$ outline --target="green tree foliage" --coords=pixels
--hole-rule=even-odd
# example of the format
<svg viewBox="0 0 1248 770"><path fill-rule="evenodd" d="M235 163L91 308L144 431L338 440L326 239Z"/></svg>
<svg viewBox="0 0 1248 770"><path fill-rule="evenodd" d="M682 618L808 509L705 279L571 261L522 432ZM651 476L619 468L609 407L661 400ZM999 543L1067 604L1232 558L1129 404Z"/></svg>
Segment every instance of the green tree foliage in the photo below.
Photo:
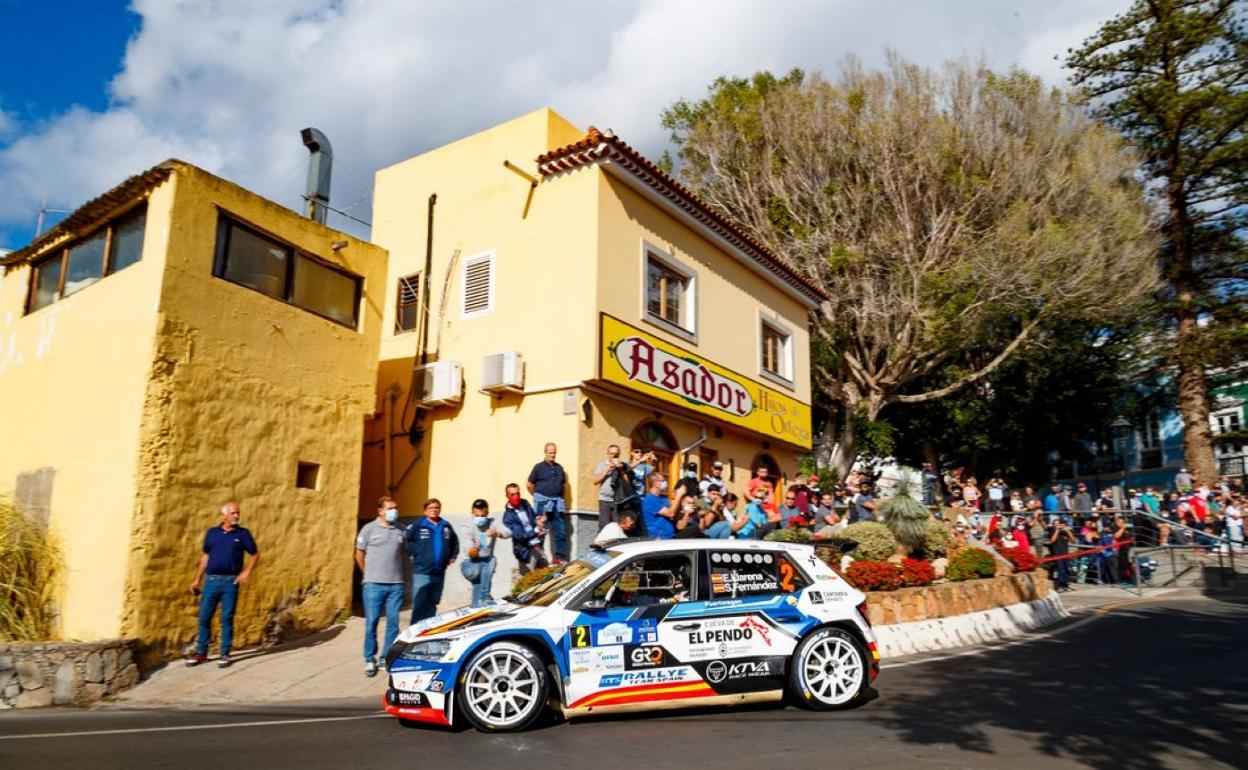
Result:
<svg viewBox="0 0 1248 770"><path fill-rule="evenodd" d="M897 540L890 530L883 524L876 522L860 522L850 525L833 538L835 542L852 541L859 544L852 554L855 559L872 560L878 560L885 559L893 555L897 549Z"/></svg>
<svg viewBox="0 0 1248 770"><path fill-rule="evenodd" d="M1160 297L1160 336L1170 338L1166 360L1175 373L1180 412L1185 424L1186 464L1204 480L1216 477L1210 425L1207 369L1242 360L1248 347L1248 250L1244 236L1248 223L1248 88L1248 39L1245 35L1246 4L1229 0L1136 0L1128 11L1108 21L1066 60L1098 116L1123 132L1141 153L1151 190L1161 206L1163 246L1161 251L1164 288Z"/></svg>
<svg viewBox="0 0 1248 770"><path fill-rule="evenodd" d="M881 446L893 437L878 421L886 405L936 400L984 378L1054 322L1095 315L1102 324L1151 293L1155 285L1154 247L1133 158L1115 135L1086 117L1076 105L1023 72L996 73L968 62L953 62L937 73L893 56L884 71L868 71L849 60L833 81L799 72L716 79L705 99L677 102L662 117L677 145L680 177L696 192L743 225L763 244L824 285L833 298L821 307L813 324L812 369L817 404L839 414L838 471L852 462L864 426L870 442Z"/></svg>

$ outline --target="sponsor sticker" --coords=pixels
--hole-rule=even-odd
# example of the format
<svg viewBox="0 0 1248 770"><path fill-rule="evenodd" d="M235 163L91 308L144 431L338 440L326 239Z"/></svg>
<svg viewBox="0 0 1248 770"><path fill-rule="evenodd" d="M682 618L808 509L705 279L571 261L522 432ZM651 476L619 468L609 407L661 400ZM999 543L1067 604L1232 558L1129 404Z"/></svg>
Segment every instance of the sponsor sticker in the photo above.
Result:
<svg viewBox="0 0 1248 770"><path fill-rule="evenodd" d="M612 622L598 629L595 644L600 645L623 644L629 644L633 643L634 637L633 629L625 622Z"/></svg>
<svg viewBox="0 0 1248 770"><path fill-rule="evenodd" d="M570 664L572 668L572 673L590 673L597 674L621 672L625 669L625 652L623 646L615 646L584 648L573 648L570 652Z"/></svg>
<svg viewBox="0 0 1248 770"><path fill-rule="evenodd" d="M628 668L634 669L662 667L667 664L667 657L665 651L661 646L653 645L642 645L628 649L627 653L628 659Z"/></svg>
<svg viewBox="0 0 1248 770"><path fill-rule="evenodd" d="M706 671L706 678L715 685L728 680L732 680L772 676L772 670L769 661L747 661L735 663L727 663L717 660L708 665Z"/></svg>
<svg viewBox="0 0 1248 770"><path fill-rule="evenodd" d="M824 596L821 592L815 591L808 591L807 594L813 604L823 604L825 601Z"/></svg>
<svg viewBox="0 0 1248 770"><path fill-rule="evenodd" d="M627 672L602 676L599 681L599 688L626 687L682 681L688 678L687 668L654 669Z"/></svg>

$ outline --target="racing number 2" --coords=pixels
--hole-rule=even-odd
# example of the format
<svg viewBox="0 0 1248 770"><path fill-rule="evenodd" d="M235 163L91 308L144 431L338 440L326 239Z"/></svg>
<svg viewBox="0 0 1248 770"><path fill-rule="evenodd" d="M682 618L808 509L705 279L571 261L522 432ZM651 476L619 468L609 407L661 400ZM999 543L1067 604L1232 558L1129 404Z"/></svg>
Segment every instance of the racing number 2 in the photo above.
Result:
<svg viewBox="0 0 1248 770"><path fill-rule="evenodd" d="M589 626L574 626L571 630L573 647L586 647L590 646L590 639Z"/></svg>
<svg viewBox="0 0 1248 770"><path fill-rule="evenodd" d="M795 588L793 580L795 573L793 566L786 560L781 559L779 562L780 584L782 591L789 593L793 592Z"/></svg>

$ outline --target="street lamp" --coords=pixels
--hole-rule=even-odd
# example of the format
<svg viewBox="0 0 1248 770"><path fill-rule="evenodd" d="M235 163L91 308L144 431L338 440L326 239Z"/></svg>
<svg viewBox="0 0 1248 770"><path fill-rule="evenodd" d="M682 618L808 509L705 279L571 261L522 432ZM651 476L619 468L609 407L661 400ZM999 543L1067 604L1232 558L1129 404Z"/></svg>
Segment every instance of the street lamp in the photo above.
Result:
<svg viewBox="0 0 1248 770"><path fill-rule="evenodd" d="M1111 424L1114 435L1119 443L1121 456L1121 486L1119 498L1119 510L1126 510L1126 485L1128 461L1127 438L1132 427L1131 422L1122 416L1118 416Z"/></svg>

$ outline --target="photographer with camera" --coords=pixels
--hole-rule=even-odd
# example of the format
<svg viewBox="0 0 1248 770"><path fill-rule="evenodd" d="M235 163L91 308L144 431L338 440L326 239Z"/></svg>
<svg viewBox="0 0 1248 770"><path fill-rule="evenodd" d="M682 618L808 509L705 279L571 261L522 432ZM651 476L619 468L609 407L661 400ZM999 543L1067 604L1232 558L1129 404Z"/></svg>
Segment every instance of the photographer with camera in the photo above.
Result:
<svg viewBox="0 0 1248 770"><path fill-rule="evenodd" d="M1057 557L1064 557L1069 554L1070 547L1076 540L1075 536L1064 519L1060 517L1055 517L1051 527L1051 531L1048 540L1048 549L1051 555ZM1059 558L1054 562L1055 570L1055 580L1058 591L1069 591L1070 561L1065 558Z"/></svg>
<svg viewBox="0 0 1248 770"><path fill-rule="evenodd" d="M599 531L609 523L618 521L618 513L635 499L632 471L628 463L622 460L620 446L612 444L607 449L607 458L597 466L593 479L594 483L599 485Z"/></svg>

